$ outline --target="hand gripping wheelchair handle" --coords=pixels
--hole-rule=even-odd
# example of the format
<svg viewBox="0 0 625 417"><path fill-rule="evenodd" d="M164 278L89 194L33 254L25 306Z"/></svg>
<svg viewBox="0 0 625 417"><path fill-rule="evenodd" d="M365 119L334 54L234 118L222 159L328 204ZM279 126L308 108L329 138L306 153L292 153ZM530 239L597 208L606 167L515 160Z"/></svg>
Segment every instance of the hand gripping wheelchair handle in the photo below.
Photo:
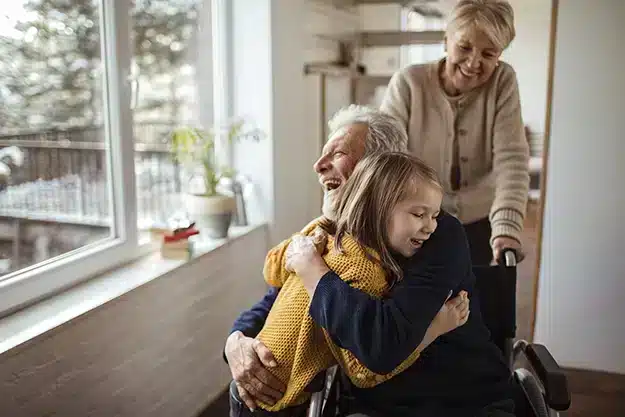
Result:
<svg viewBox="0 0 625 417"><path fill-rule="evenodd" d="M510 248L505 248L501 253L500 257L497 260L497 264L501 266L511 267L515 267L517 264L517 259L518 257L515 249Z"/></svg>
<svg viewBox="0 0 625 417"><path fill-rule="evenodd" d="M546 347L540 344L530 344L520 339L515 345L515 355L522 351L534 370L545 390L545 398L548 405L553 409L559 411L565 411L570 407L571 401L571 397L565 373L559 366Z"/></svg>

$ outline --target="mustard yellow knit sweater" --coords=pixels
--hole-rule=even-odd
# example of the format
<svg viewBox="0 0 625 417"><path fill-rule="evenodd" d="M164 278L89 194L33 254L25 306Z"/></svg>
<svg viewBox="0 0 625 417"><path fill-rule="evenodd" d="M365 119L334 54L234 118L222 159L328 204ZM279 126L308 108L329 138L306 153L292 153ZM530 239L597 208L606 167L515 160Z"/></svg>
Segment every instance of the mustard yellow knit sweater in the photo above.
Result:
<svg viewBox="0 0 625 417"><path fill-rule="evenodd" d="M279 366L270 371L288 387L282 399L272 406L259 402L261 408L271 411L275 411L303 403L309 398L310 394L305 392L305 388L317 374L338 362L346 374L356 386L363 388L372 387L393 377L414 363L420 354L415 345L415 350L406 360L390 373L384 375L376 374L365 367L350 352L335 345L325 330L317 326L308 313L310 298L299 277L285 269L285 253L291 239L287 239L268 252L264 268L264 276L267 284L281 289L263 328L257 338L263 342L273 354ZM376 259L380 258L371 250L365 249L349 236L345 236L341 242L345 252L341 254L334 250L334 238L328 237L324 259L329 267L352 286L376 297L382 297L389 289L384 272L380 265L366 256L365 250ZM316 218L299 233L308 236L313 234L320 221Z"/></svg>

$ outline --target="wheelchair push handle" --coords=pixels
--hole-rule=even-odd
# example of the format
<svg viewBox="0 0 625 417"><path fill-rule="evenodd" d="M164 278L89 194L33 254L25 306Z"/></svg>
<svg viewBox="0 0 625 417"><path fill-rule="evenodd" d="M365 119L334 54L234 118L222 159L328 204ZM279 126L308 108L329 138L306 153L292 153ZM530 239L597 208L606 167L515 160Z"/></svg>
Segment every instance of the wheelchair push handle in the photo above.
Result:
<svg viewBox="0 0 625 417"><path fill-rule="evenodd" d="M497 262L498 265L509 267L515 267L517 264L517 254L515 250L510 248L505 248L501 253L501 255Z"/></svg>

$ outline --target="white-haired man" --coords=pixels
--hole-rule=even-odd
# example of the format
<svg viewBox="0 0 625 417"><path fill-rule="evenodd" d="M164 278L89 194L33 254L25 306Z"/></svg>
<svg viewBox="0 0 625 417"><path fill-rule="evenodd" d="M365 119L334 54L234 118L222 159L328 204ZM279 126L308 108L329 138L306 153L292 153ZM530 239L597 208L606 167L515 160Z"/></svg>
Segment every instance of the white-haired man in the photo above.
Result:
<svg viewBox="0 0 625 417"><path fill-rule="evenodd" d="M322 211L325 216L332 217L332 204L334 200L335 191L347 180L358 162L366 156L382 152L407 152L407 134L394 118L375 110L362 106L353 105L338 111L329 122L330 135L321 155L314 165L314 169L324 190L324 195Z"/></svg>
<svg viewBox="0 0 625 417"><path fill-rule="evenodd" d="M376 110L363 106L351 105L339 110L328 123L330 134L319 159L315 162L314 167L324 191L322 213L332 219L332 208L335 192L349 178L357 163L367 155L387 151L406 151L408 139L406 132L395 119ZM268 403L282 396L283 385L268 370L275 362L271 353L262 343L254 338L261 329L278 293L278 289L270 288L262 300L238 317L227 340L224 352L241 397L249 407L254 408L253 398L258 398Z"/></svg>
<svg viewBox="0 0 625 417"><path fill-rule="evenodd" d="M354 354L363 365L377 373L386 374L396 368L421 342L428 327L448 297L462 290L472 293L475 279L472 274L470 255L465 232L460 222L449 214L441 213L436 230L417 255L403 260L404 279L397 283L384 299L378 299L352 287L327 267L321 256L313 249L286 251L290 266L302 281L311 298L309 313L317 325L325 329L338 345ZM510 416L509 370L499 350L490 340L476 301L470 301L471 316L465 325L429 346L428 354L394 378L373 388L359 390L352 386L348 386L353 402L347 406L352 413L360 412L370 416L412 415ZM345 183L360 160L367 155L388 151L405 151L407 141L405 132L392 117L365 107L351 106L339 111L330 123L330 138L314 168L324 189L324 214L332 219L334 192ZM251 415L243 409L243 403L251 410L256 408L255 399L271 404L283 396L284 385L272 375L271 368L279 366L270 351L259 341L254 338L260 331L278 294L278 289L271 288L262 300L236 320L226 343L224 354L232 373L234 382L231 386L231 412L233 417ZM303 407L289 411L290 415L304 415ZM270 415L260 409L258 415ZM441 354L445 357L444 364L439 359Z"/></svg>

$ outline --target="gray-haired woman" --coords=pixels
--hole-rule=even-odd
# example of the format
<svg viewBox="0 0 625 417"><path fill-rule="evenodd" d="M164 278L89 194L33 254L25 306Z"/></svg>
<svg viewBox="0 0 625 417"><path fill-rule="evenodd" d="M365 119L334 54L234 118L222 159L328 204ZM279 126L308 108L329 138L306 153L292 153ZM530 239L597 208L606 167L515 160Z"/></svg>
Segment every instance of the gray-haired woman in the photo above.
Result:
<svg viewBox="0 0 625 417"><path fill-rule="evenodd" d="M408 149L438 171L446 193L444 209L459 218L466 230L474 264L487 264L498 258L504 248L513 248L522 258L521 235L526 207L529 183L528 165L529 147L524 133L517 80L513 68L500 60L500 55L515 37L512 6L506 0L460 0L451 13L446 30L445 43L446 57L436 62L410 66L397 72L392 78L380 109L402 121L409 137Z"/></svg>

